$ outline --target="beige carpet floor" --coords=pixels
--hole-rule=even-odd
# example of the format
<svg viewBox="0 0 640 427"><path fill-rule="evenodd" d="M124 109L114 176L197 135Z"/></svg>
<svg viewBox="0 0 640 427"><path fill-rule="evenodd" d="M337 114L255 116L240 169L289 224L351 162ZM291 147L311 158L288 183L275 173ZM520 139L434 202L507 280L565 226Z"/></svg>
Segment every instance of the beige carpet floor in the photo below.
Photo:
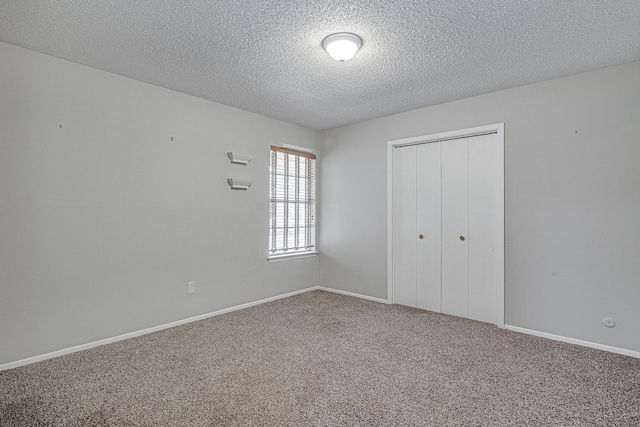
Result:
<svg viewBox="0 0 640 427"><path fill-rule="evenodd" d="M17 426L640 426L640 360L508 331L481 323L399 306L390 306L320 291L315 291L136 338L22 367L0 373L0 426Z"/></svg>

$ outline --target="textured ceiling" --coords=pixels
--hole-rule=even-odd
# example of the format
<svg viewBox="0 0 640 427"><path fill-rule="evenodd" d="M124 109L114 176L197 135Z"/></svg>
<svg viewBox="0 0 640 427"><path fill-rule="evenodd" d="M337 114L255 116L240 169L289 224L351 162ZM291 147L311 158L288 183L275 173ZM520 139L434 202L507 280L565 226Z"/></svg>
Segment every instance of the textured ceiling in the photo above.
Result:
<svg viewBox="0 0 640 427"><path fill-rule="evenodd" d="M640 60L640 0L420 0L358 0L336 1L314 0L278 1L256 0L101 0L0 0L0 40L86 65L314 129L326 129L440 103L609 66ZM336 63L321 49L322 38L336 31L350 31L360 35L365 43L352 61Z"/></svg>

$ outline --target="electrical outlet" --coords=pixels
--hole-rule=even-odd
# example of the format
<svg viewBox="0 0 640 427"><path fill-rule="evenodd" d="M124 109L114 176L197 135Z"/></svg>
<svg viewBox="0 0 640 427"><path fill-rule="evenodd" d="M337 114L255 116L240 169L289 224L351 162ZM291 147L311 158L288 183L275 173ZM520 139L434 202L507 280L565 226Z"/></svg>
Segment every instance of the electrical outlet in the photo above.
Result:
<svg viewBox="0 0 640 427"><path fill-rule="evenodd" d="M195 281L191 281L187 283L187 293L190 294L194 294L196 291L196 283Z"/></svg>

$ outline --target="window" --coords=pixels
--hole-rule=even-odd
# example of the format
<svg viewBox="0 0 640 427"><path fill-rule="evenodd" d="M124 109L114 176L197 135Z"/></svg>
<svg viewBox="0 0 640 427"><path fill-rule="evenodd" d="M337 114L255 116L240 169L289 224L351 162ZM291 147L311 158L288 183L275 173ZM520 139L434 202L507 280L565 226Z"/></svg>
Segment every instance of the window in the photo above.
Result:
<svg viewBox="0 0 640 427"><path fill-rule="evenodd" d="M270 179L270 212L269 259L293 255L315 254L315 170L316 156L312 153L294 150L287 148L271 146Z"/></svg>

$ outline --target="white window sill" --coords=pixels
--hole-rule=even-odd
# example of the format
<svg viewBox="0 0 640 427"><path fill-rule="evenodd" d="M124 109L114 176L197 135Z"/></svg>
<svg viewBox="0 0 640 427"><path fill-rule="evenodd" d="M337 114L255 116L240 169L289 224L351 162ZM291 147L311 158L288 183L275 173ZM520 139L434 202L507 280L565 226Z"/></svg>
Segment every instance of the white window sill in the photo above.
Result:
<svg viewBox="0 0 640 427"><path fill-rule="evenodd" d="M287 254L283 254L273 255L268 257L268 263L275 262L286 261L296 259L307 258L316 256L320 253L317 250L312 252L303 252Z"/></svg>

